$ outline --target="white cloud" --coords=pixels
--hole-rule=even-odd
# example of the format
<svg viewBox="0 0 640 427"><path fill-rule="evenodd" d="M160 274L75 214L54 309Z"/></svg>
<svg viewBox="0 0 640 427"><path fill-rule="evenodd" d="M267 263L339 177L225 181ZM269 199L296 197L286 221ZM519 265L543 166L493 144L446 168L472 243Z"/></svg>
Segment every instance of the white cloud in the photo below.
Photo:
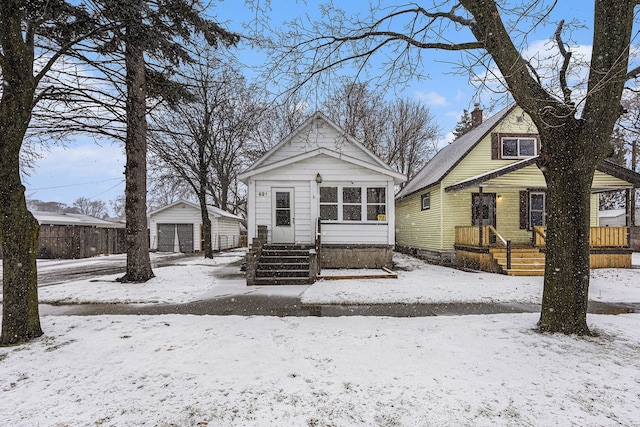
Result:
<svg viewBox="0 0 640 427"><path fill-rule="evenodd" d="M416 93L416 97L420 100L424 102L429 106L444 106L448 105L446 98L440 94L434 91L425 92L419 91Z"/></svg>

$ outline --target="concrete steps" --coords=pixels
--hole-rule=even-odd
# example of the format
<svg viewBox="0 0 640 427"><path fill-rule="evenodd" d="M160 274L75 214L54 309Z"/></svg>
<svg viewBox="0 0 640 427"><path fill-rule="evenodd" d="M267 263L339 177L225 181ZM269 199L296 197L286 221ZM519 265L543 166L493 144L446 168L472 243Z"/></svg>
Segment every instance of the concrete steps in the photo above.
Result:
<svg viewBox="0 0 640 427"><path fill-rule="evenodd" d="M302 245L283 245L269 244L263 246L256 273L255 281L255 285L290 285L311 284L310 271L309 250L313 248Z"/></svg>

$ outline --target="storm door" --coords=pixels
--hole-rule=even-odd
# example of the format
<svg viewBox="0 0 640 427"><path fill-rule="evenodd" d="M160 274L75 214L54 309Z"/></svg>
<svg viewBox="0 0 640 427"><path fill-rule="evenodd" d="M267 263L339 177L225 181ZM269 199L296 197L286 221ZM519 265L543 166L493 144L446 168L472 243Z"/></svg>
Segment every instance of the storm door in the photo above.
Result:
<svg viewBox="0 0 640 427"><path fill-rule="evenodd" d="M294 205L294 192L293 188L272 188L272 243L293 243L295 240L294 217L293 209Z"/></svg>
<svg viewBox="0 0 640 427"><path fill-rule="evenodd" d="M496 227L496 193L472 193L472 225L477 226L475 225L491 226ZM491 234L490 243L495 243L496 237L492 232Z"/></svg>

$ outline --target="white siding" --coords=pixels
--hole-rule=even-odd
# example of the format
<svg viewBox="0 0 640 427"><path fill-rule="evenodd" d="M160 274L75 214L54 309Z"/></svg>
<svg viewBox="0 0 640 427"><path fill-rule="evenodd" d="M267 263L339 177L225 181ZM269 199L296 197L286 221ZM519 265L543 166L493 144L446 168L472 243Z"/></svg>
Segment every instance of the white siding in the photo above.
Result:
<svg viewBox="0 0 640 427"><path fill-rule="evenodd" d="M239 243L240 229L240 224L237 220L221 217L216 220L212 218L212 244L216 250L223 250L238 247Z"/></svg>
<svg viewBox="0 0 640 427"><path fill-rule="evenodd" d="M389 228L388 223L373 223L369 224L359 223L344 223L338 224L328 223L322 225L322 244L378 244L385 245L389 244Z"/></svg>
<svg viewBox="0 0 640 427"><path fill-rule="evenodd" d="M323 186L341 185L375 187L385 187L387 203L386 209L388 222L382 223L365 223L351 222L346 225L337 224L331 225L347 232L337 233L332 231L323 239L323 243L389 244L393 245L394 234L389 224L393 224L394 199L393 194L393 177L383 175L375 171L323 155L315 157L256 175L249 182L249 240L257 235L257 226L266 225L269 232L267 240L271 241L272 213L271 201L273 188L294 188L294 211L295 241L301 243L311 243L315 241L316 223L318 216L318 184L315 177L320 174ZM251 198L251 188L255 188L255 203Z"/></svg>
<svg viewBox="0 0 640 427"><path fill-rule="evenodd" d="M321 119L315 119L313 123L303 129L269 156L261 166L265 166L286 159L320 148L326 148L332 151L340 153L357 158L373 165L380 166L368 156L363 155L362 150L349 141L344 133L339 132L331 126Z"/></svg>
<svg viewBox="0 0 640 427"><path fill-rule="evenodd" d="M158 224L193 224L193 233L194 251L198 252L202 250L201 243L201 235L202 221L200 209L194 207L185 203L181 203L153 214L149 216L150 250L157 250ZM212 245L214 250L222 250L238 246L240 233L240 221L232 218L220 217L216 217L210 213L210 217L212 225Z"/></svg>
<svg viewBox="0 0 640 427"><path fill-rule="evenodd" d="M200 210L183 203L181 203L151 215L149 219L150 237L150 250L157 250L157 224L193 224L194 240L194 251L200 251L200 233L201 215Z"/></svg>

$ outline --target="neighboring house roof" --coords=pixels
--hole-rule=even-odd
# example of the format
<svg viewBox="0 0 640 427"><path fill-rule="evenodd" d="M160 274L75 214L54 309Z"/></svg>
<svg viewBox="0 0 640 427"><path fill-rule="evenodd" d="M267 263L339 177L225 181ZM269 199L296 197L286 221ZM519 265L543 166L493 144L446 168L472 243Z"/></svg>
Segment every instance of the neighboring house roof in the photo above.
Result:
<svg viewBox="0 0 640 427"><path fill-rule="evenodd" d="M289 135L272 148L254 163L239 175L239 179L245 182L250 177L257 174L265 172L320 155L324 155L379 172L393 177L396 183L400 183L406 181L406 177L402 174L397 172L384 162L361 143L349 135L334 122L321 112L317 111L306 120ZM273 162L269 162L270 158L282 147L288 143L310 126L318 119L322 120L327 124L337 133L343 138L354 146L363 154L364 158L356 158L336 150L332 150L326 147L316 147L295 156Z"/></svg>
<svg viewBox="0 0 640 427"><path fill-rule="evenodd" d="M508 106L439 151L405 186L395 198L400 199L439 183L448 175L469 152L478 144L515 108L517 104L513 103ZM446 188L445 191L455 191L474 186L486 181L520 169L535 163L537 156L512 163L458 182ZM640 174L605 159L597 166L597 170L630 183L635 187L640 187Z"/></svg>
<svg viewBox="0 0 640 427"><path fill-rule="evenodd" d="M479 125L468 132L442 149L431 159L424 166L405 186L396 197L398 199L405 197L423 189L441 182L474 147L489 133L516 107L515 102L484 121Z"/></svg>
<svg viewBox="0 0 640 427"><path fill-rule="evenodd" d="M626 209L612 209L608 210L600 210L599 213L599 217L602 218L612 218L620 216L625 216L626 214Z"/></svg>
<svg viewBox="0 0 640 427"><path fill-rule="evenodd" d="M242 222L242 217L239 216L211 205L207 205L207 210L210 215L216 218L224 217L230 219L235 219ZM193 208L199 211L200 207L199 205L185 200L179 200L175 202L155 210L149 213L149 216L151 216L178 205L184 204Z"/></svg>
<svg viewBox="0 0 640 427"><path fill-rule="evenodd" d="M31 212L40 225L65 225L69 226L73 225L80 226L92 226L102 228L122 228L126 227L124 223L108 221L82 214L66 213L53 212L33 211Z"/></svg>
<svg viewBox="0 0 640 427"><path fill-rule="evenodd" d="M528 158L518 161L487 172L465 179L445 188L446 192L454 191L458 191L466 188L475 187L484 182L523 168L535 164L538 156ZM635 187L640 186L640 174L632 171L609 160L605 159L595 168L601 172L630 183Z"/></svg>

